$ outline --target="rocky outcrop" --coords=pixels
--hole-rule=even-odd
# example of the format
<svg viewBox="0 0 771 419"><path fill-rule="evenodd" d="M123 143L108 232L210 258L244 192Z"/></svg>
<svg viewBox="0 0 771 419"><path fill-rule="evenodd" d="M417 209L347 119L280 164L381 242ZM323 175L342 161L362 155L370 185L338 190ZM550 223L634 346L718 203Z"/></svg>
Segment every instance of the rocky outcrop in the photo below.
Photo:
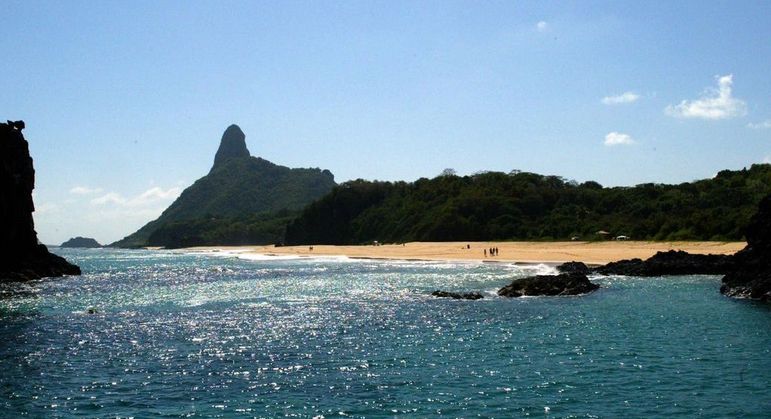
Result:
<svg viewBox="0 0 771 419"><path fill-rule="evenodd" d="M92 238L88 238L77 236L79 237L72 238L61 244L60 247L71 248L100 248L103 246L94 239Z"/></svg>
<svg viewBox="0 0 771 419"><path fill-rule="evenodd" d="M472 300L476 300L484 298L483 295L477 292L471 292L463 293L451 292L438 290L431 293L432 296L443 298L464 299Z"/></svg>
<svg viewBox="0 0 771 419"><path fill-rule="evenodd" d="M666 252L659 252L644 261L638 258L614 262L595 268L594 272L605 275L641 276L646 277L670 275L718 275L727 273L733 266L733 257L729 255L693 254L682 251L671 250Z"/></svg>
<svg viewBox="0 0 771 419"><path fill-rule="evenodd" d="M245 135L238 125L232 124L225 131L221 139L219 148L215 155L215 159L211 171L227 162L229 160L236 158L250 157L250 153L246 146L245 139Z"/></svg>
<svg viewBox="0 0 771 419"><path fill-rule="evenodd" d="M38 243L37 234L34 229L32 213L34 209L32 194L34 187L34 170L27 143L21 132L25 125L22 121L4 124L0 123L0 281L21 281L51 276L74 275L80 274L80 269L58 256L49 253L46 247Z"/></svg>
<svg viewBox="0 0 771 419"><path fill-rule="evenodd" d="M748 244L745 248L734 255L734 264L722 280L721 293L728 296L740 298L747 298L765 301L771 301L771 194L761 201L758 212L753 216L745 231L745 235Z"/></svg>
<svg viewBox="0 0 771 419"><path fill-rule="evenodd" d="M508 297L535 296L552 296L575 295L588 293L600 288L599 285L590 282L586 275L579 273L565 273L557 275L538 275L514 280L512 283L502 288L498 291L498 295Z"/></svg>
<svg viewBox="0 0 771 419"><path fill-rule="evenodd" d="M561 273L577 273L587 275L591 273L591 269L585 264L582 262L572 261L570 262L566 262L560 265L555 268Z"/></svg>

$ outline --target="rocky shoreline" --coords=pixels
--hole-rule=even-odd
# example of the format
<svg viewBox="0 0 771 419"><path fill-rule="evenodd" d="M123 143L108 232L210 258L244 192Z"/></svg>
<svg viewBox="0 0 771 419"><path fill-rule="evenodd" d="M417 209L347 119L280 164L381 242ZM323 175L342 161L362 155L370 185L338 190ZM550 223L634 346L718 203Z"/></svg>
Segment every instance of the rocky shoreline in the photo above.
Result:
<svg viewBox="0 0 771 419"><path fill-rule="evenodd" d="M732 255L691 254L683 251L675 250L664 252L658 252L653 256L644 260L638 258L622 260L591 268L581 262L572 261L557 266L557 270L562 273L578 272L586 274L616 275L650 277L668 275L720 275L728 273L734 266L734 260Z"/></svg>
<svg viewBox="0 0 771 419"><path fill-rule="evenodd" d="M592 274L649 277L677 275L723 275L720 292L729 297L750 299L771 302L771 194L761 201L758 211L752 218L746 229L747 247L733 255L691 254L683 251L675 250L660 252L645 260L637 258L617 261L591 268L582 262L572 261L557 266L558 275L539 275L518 279L498 291L498 295L507 297L575 295L588 293L600 288L597 284L592 283L586 276ZM442 297L473 299L479 293L455 293L436 291L432 295Z"/></svg>
<svg viewBox="0 0 771 419"><path fill-rule="evenodd" d="M754 215L746 229L747 246L733 256L734 263L732 267L723 278L720 292L727 296L771 302L771 196L767 196L760 202L758 212Z"/></svg>

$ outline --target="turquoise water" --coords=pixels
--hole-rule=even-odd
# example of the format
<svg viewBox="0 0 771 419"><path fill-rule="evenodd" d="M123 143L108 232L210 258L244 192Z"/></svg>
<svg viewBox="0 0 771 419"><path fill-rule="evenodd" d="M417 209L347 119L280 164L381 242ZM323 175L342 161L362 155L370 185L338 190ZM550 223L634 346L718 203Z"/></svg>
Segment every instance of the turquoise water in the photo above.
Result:
<svg viewBox="0 0 771 419"><path fill-rule="evenodd" d="M252 260L168 252L58 249L59 253L82 266L85 276L0 287L0 416L5 417L131 417L507 417L768 417L771 410L771 306L725 298L718 293L719 277L709 276L650 278L619 277L595 278L603 288L593 294L577 297L507 299L496 297L493 292L513 278L549 269L502 264L397 262L331 259ZM437 300L427 294L437 289L487 291L487 299L476 301Z"/></svg>

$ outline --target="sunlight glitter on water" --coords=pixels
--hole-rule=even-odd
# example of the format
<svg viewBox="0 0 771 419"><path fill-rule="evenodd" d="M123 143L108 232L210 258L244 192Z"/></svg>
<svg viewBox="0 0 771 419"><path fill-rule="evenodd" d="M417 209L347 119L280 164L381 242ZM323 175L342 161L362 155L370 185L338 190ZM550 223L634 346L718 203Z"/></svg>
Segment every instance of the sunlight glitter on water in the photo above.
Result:
<svg viewBox="0 0 771 419"><path fill-rule="evenodd" d="M769 309L724 298L717 293L717 277L624 278L596 277L603 289L581 297L509 299L497 297L495 291L514 277L545 272L549 267L435 262L295 260L258 261L164 252L133 251L73 252L66 256L82 264L84 277L41 281L9 290L0 301L0 360L3 410L37 416L235 416L338 416L341 411L350 416L504 416L543 415L547 405L551 416L688 416L699 415L760 417L769 410L766 386L769 379L771 338ZM486 291L486 298L477 302L431 298L432 290Z"/></svg>

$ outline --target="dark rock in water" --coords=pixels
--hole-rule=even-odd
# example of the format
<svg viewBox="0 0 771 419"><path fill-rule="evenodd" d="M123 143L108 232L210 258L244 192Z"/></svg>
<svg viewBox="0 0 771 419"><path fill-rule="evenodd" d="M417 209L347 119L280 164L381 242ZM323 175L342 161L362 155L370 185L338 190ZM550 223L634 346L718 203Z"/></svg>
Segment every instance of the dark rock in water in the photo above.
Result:
<svg viewBox="0 0 771 419"><path fill-rule="evenodd" d="M598 289L600 286L589 281L585 274L577 273L564 273L557 275L540 275L513 280L511 284L502 288L498 291L498 295L508 297L535 296L548 296L575 295L587 293Z"/></svg>
<svg viewBox="0 0 771 419"><path fill-rule="evenodd" d="M585 264L583 262L571 261L572 262L567 262L560 265L555 268L561 273L578 273L586 275L591 273L591 269Z"/></svg>
<svg viewBox="0 0 771 419"><path fill-rule="evenodd" d="M77 236L79 237L72 238L61 244L60 247L73 248L100 248L103 246L94 239L92 238L88 238Z"/></svg>
<svg viewBox="0 0 771 419"><path fill-rule="evenodd" d="M20 131L26 126L21 120L8 124L0 123L0 281L22 281L51 276L74 275L80 274L80 269L58 256L49 253L45 246L39 244L34 227L32 213L34 209L32 194L34 187L34 173L33 162L28 149L28 144Z"/></svg>
<svg viewBox="0 0 771 419"><path fill-rule="evenodd" d="M670 275L714 275L725 274L733 267L733 259L731 255L692 254L682 251L671 250L666 252L659 252L644 261L638 258L612 262L594 269L595 272L606 275L645 276L643 277Z"/></svg>
<svg viewBox="0 0 771 419"><path fill-rule="evenodd" d="M212 170L230 160L236 158L250 157L250 154L246 146L245 139L245 135L238 125L233 124L228 127L223 134L218 150L216 153L214 163Z"/></svg>
<svg viewBox="0 0 771 419"><path fill-rule="evenodd" d="M432 292L432 296L445 298L462 299L476 300L484 298L483 295L477 292L460 293L437 290L437 291Z"/></svg>
<svg viewBox="0 0 771 419"><path fill-rule="evenodd" d="M722 281L721 293L733 297L754 299L764 301L771 301L771 194L761 201L758 212L752 217L745 231L745 235L748 244L745 248L734 255L734 266L725 276Z"/></svg>

